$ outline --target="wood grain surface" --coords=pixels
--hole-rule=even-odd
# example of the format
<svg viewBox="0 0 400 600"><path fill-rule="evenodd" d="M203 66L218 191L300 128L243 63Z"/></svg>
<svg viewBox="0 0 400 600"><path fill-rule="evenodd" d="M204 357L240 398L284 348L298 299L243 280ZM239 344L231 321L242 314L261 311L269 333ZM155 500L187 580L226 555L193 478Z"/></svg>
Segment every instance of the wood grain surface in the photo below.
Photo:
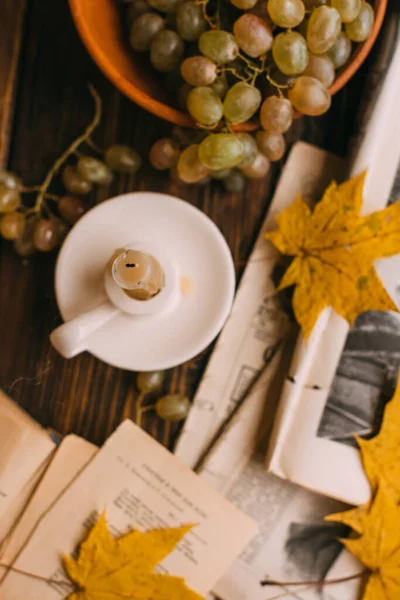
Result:
<svg viewBox="0 0 400 600"><path fill-rule="evenodd" d="M104 117L95 140L102 147L116 142L132 144L146 160L150 145L163 134L168 135L172 127L137 107L115 90L94 65L81 44L72 22L66 0L1 0L0 6L0 114L1 156L10 168L22 176L26 185L36 185L42 181L49 166L91 119L92 102L87 90L87 82L92 82L103 98ZM0 281L0 386L42 424L64 433L74 432L99 445L124 417L134 417L137 393L134 373L113 368L86 353L66 362L50 346L48 334L61 322L54 297L53 277L56 252L23 260L14 253L11 244L1 241ZM250 183L243 194L227 194L217 181L205 187L178 187L169 181L169 176L153 171L144 159L144 166L137 175L118 178L108 187L100 188L89 199L93 204L120 193L136 190L152 190L172 193L196 205L212 218L225 235L233 254L239 278L270 201L282 164L276 164L265 181ZM300 138L343 155L354 124L366 67L334 98L332 110L322 118L298 120L288 136L289 146ZM168 372L164 390L183 393L193 397L210 353L210 348L201 355L183 366ZM151 413L147 413L144 426L155 436L172 444L177 432L176 425L169 432Z"/></svg>

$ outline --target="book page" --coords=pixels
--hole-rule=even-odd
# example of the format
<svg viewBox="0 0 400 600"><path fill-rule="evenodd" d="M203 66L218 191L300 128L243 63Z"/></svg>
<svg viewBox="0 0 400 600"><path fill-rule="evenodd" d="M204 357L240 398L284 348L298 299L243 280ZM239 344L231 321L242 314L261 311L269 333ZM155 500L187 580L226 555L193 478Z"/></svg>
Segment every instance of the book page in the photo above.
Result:
<svg viewBox="0 0 400 600"><path fill-rule="evenodd" d="M46 431L0 391L0 454L1 458L0 467L0 517L4 514L14 501L17 501L17 496L45 464L55 447L54 443Z"/></svg>
<svg viewBox="0 0 400 600"><path fill-rule="evenodd" d="M63 439L38 487L32 496L21 517L18 521L11 535L4 546L1 561L6 564L11 565L25 544L40 520L86 464L90 461L98 450L96 446L85 440L74 435L70 435ZM0 571L0 575L7 573L4 567Z"/></svg>
<svg viewBox="0 0 400 600"><path fill-rule="evenodd" d="M64 579L59 556L63 553L72 554L101 512L105 509L109 524L115 534L123 534L133 527L142 530L178 526L191 523L197 524L179 545L157 568L161 571L184 577L188 585L201 594L205 594L227 569L257 531L257 524L231 504L142 430L129 421L125 421L111 437L43 519L15 563L15 567L49 578ZM59 588L55 589L49 584L10 572L0 588L0 598L6 600L26 599L57 600L61 597ZM72 590L66 584L65 597Z"/></svg>

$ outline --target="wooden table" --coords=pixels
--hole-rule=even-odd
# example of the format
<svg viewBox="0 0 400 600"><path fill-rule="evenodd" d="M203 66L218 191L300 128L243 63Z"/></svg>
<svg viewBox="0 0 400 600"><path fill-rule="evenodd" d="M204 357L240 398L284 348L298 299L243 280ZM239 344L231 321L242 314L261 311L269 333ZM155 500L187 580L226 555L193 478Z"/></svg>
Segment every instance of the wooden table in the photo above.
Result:
<svg viewBox="0 0 400 600"><path fill-rule="evenodd" d="M92 82L103 97L104 117L96 136L97 143L103 146L118 142L133 145L144 158L144 166L137 175L118 178L109 186L94 192L91 201L95 203L124 192L136 190L150 190L172 193L196 205L213 219L226 237L237 265L238 280L257 234L283 164L275 164L265 181L251 183L242 194L225 193L217 181L206 187L178 187L165 175L151 169L146 159L151 144L162 135L169 135L171 126L139 108L122 95L103 77L86 52L73 25L66 0L0 0L0 167L6 166L22 176L26 185L38 185L54 160L91 120L92 102L87 90L87 83ZM14 254L11 243L1 242L0 279L0 386L41 423L64 434L74 432L100 445L122 419L135 416L135 374L108 366L86 353L68 361L60 357L49 344L49 332L61 322L54 295L53 278L56 253L38 255L24 260ZM302 139L342 155L346 149L362 94L366 65L334 99L330 112L319 119L300 119L291 130L287 143ZM193 396L211 351L210 348L195 359L167 373L165 389ZM154 435L163 440L163 424L148 412L143 425ZM168 436L171 446L178 429L174 426Z"/></svg>

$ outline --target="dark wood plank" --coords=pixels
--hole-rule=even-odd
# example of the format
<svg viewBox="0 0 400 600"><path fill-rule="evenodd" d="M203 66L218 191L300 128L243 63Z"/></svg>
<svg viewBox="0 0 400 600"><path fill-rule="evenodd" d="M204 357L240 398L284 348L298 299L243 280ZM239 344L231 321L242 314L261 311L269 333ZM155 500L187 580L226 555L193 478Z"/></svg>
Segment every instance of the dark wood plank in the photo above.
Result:
<svg viewBox="0 0 400 600"><path fill-rule="evenodd" d="M74 432L100 444L124 417L134 417L136 394L134 374L111 367L86 354L65 362L51 347L47 336L60 321L53 291L53 276L55 255L41 255L22 261L7 243L2 243L0 271L0 324L1 338L0 365L0 385L45 426L50 426L63 433ZM19 96L10 162L10 167L22 175L26 184L36 184L42 180L51 163L91 119L92 105L86 86L91 80L103 97L105 113L96 140L102 146L119 141L133 144L145 158L149 147L160 135L169 133L170 126L141 110L120 94L105 79L91 61L79 40L70 17L66 0L33 0L25 35L24 51L21 62ZM239 276L259 229L281 168L280 164L275 165L265 181L250 183L246 191L237 195L225 193L217 182L203 188L176 187L165 174L155 173L146 163L137 176L123 178L96 192L90 201L98 202L122 192L133 190L151 190L169 192L188 200L210 215L225 235L237 263ZM360 98L363 71L335 98L331 112L322 118L298 120L288 137L290 144L301 138L340 154L344 153ZM164 390L177 391L193 396L211 349L181 367L168 372ZM161 439L164 435L163 425L149 413L145 421L146 428ZM170 443L177 430L174 426L169 436Z"/></svg>
<svg viewBox="0 0 400 600"><path fill-rule="evenodd" d="M18 65L21 47L25 12L27 0L3 0L0 9L0 84L0 167L4 166L7 160L11 130L12 126L14 102L16 87Z"/></svg>

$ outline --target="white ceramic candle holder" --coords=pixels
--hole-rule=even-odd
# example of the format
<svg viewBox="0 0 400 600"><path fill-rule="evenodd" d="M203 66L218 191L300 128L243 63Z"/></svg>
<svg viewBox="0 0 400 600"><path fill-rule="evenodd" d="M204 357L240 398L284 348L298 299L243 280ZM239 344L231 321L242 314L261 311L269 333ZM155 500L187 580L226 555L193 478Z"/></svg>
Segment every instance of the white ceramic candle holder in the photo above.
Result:
<svg viewBox="0 0 400 600"><path fill-rule="evenodd" d="M233 299L235 281L233 261L225 240L213 222L203 213L188 203L168 195L139 192L120 196L99 205L87 213L74 227L63 244L56 267L55 285L58 304L65 323L51 333L50 339L55 348L66 358L70 358L86 350L108 363L118 367L138 371L166 369L188 360L206 348L220 331L230 311ZM150 254L159 262L165 277L165 284L157 295L148 300L137 300L129 296L113 279L110 261L115 252L132 248Z"/></svg>

